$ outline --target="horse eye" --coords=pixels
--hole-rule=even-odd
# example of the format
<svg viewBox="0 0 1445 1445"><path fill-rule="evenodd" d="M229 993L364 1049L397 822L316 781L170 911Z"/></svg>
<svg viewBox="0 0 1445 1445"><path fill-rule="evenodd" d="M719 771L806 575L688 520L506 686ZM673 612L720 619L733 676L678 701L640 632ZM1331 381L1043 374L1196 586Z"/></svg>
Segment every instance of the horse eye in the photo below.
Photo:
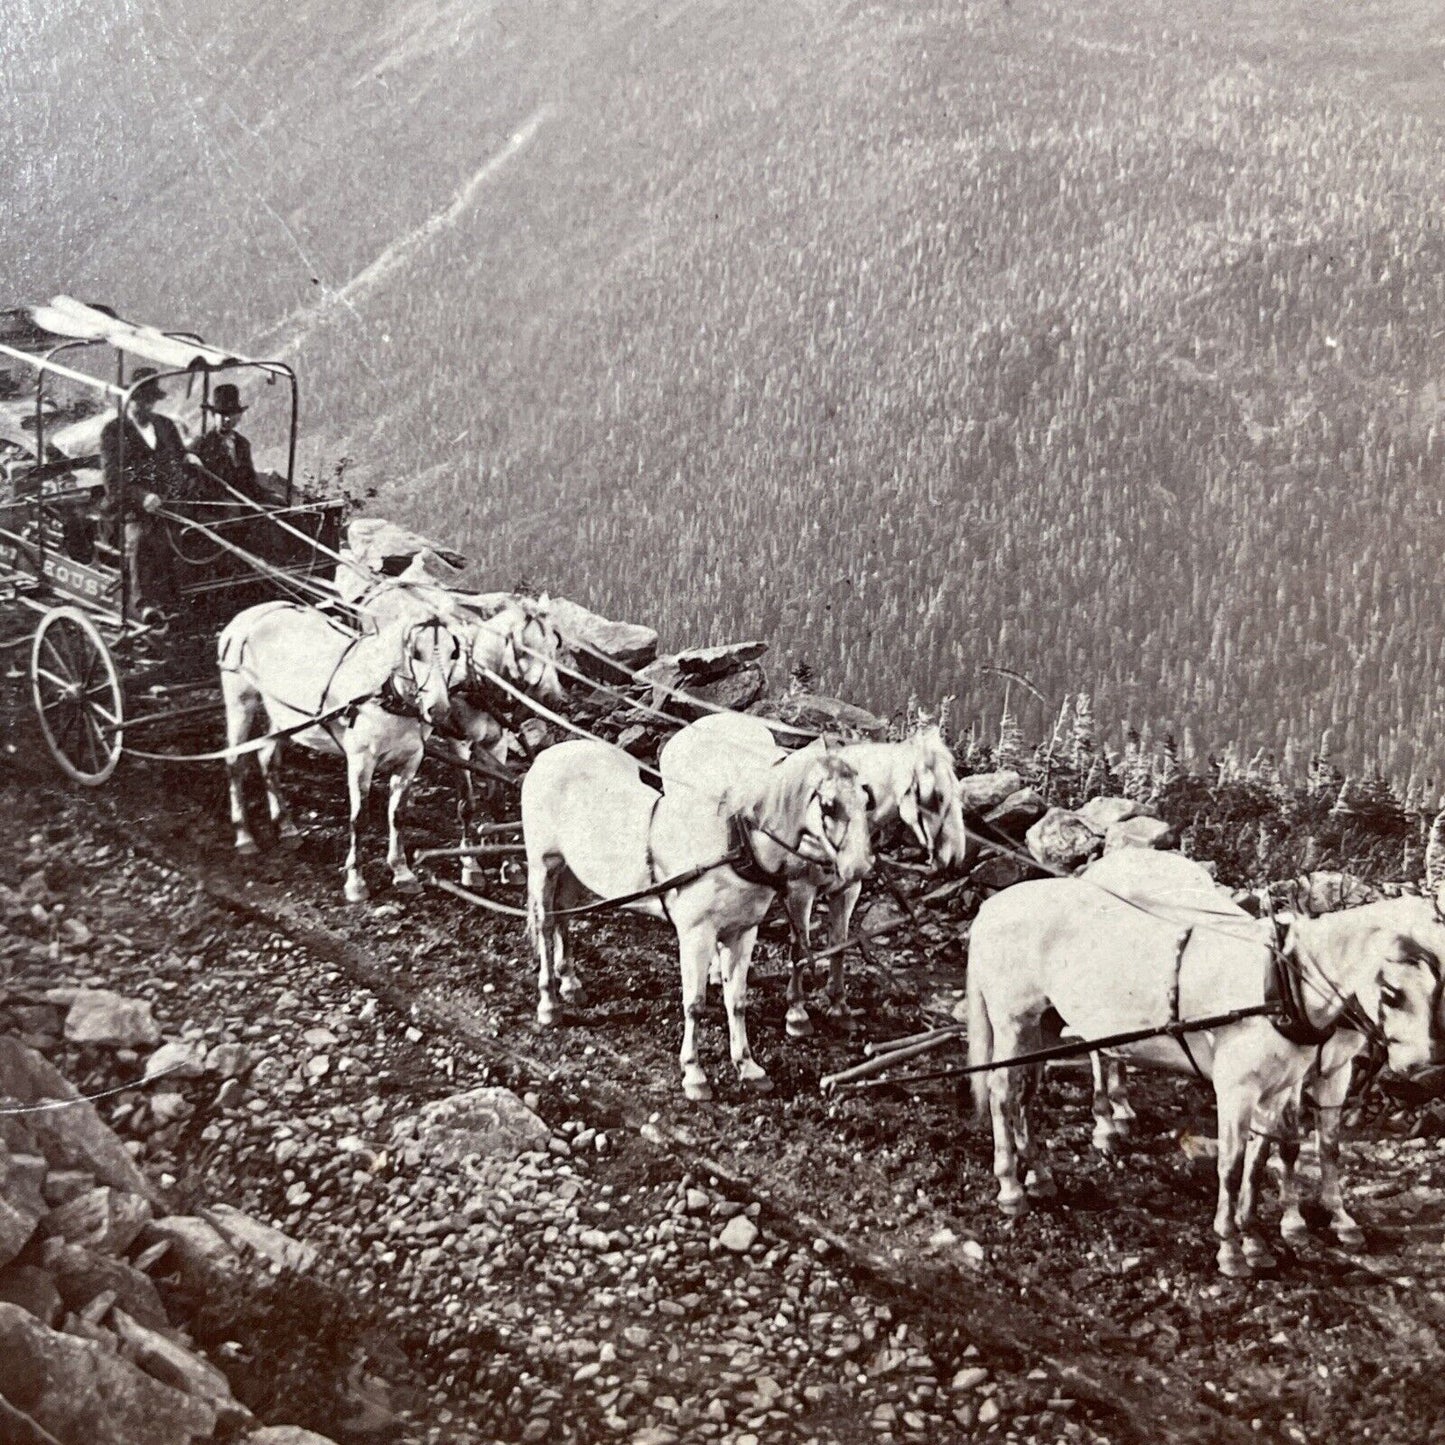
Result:
<svg viewBox="0 0 1445 1445"><path fill-rule="evenodd" d="M1405 993L1397 987L1387 983L1381 985L1380 995L1382 1003L1387 1007L1393 1009L1401 1009L1405 1002Z"/></svg>

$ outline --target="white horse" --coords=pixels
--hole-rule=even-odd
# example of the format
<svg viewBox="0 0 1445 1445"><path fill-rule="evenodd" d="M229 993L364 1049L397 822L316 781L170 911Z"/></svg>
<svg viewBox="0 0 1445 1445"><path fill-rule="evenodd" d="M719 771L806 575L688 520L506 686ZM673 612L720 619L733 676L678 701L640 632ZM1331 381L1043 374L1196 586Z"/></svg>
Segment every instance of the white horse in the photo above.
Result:
<svg viewBox="0 0 1445 1445"><path fill-rule="evenodd" d="M1369 1044L1364 1034L1343 1024L1317 1046L1314 1060L1295 1099L1282 1115L1282 1131L1277 1141L1282 1206L1281 1235L1293 1244L1307 1237L1296 1167L1300 1151L1300 1122L1306 1095L1315 1108L1315 1135L1319 1164L1319 1202L1329 1215L1331 1229L1341 1246L1355 1250L1365 1243L1362 1231L1345 1204L1343 1179L1339 1167L1339 1133L1354 1062ZM1127 1065L1120 1056L1092 1053L1094 1146L1107 1154L1119 1153L1137 1118L1128 1097ZM1121 849L1091 865L1084 876L1098 885L1113 889L1115 882L1126 896L1133 882L1133 865ZM1358 902L1374 901L1379 894L1361 885L1351 894L1337 893L1325 902L1336 910L1351 896ZM1281 928L1293 921L1294 913L1278 915Z"/></svg>
<svg viewBox="0 0 1445 1445"><path fill-rule="evenodd" d="M759 926L782 881L786 864L799 855L830 870L845 886L865 876L872 863L864 798L851 768L836 754L817 750L796 754L720 798L705 782L661 794L643 783L637 762L609 743L576 741L555 745L538 756L522 783L521 809L528 868L528 929L539 959L538 1022L552 1024L561 1002L579 1003L582 990L567 955L565 909L590 896L616 899L701 868L701 872L675 888L625 905L671 922L678 936L685 1031L680 1055L685 1095L694 1101L711 1097L709 1081L697 1058L696 1025L703 1008L710 964L719 957L733 1063L743 1084L769 1088L767 1076L751 1055L744 1013L748 969Z"/></svg>
<svg viewBox="0 0 1445 1445"><path fill-rule="evenodd" d="M1273 929L1222 899L1205 870L1179 855L1124 849L1118 869L1131 883L1105 891L1086 876L1019 883L984 902L972 928L967 991L970 1063L978 1066L1018 1056L1039 1045L1041 1018L1050 1007L1083 1039L1263 1004L1274 959ZM1399 898L1293 923L1279 962L1294 976L1304 1021L1322 1029L1354 1006L1384 1037L1391 1067L1403 1071L1432 1066L1445 1057L1445 1029L1441 1016L1441 960L1445 955L1445 928L1438 899ZM1218 1113L1218 1201L1214 1221L1220 1270L1235 1277L1274 1263L1255 1227L1257 1185L1267 1150L1316 1059L1316 1048L1288 1041L1270 1019L1255 1016L1186 1037L1157 1037L1120 1052L1184 1073L1196 1068L1214 1084ZM1020 1169L1037 1194L1052 1192L1052 1178L1031 1150L1021 1071L1004 1068L973 1076L976 1105L991 1110L1000 1209L1014 1215L1028 1208Z"/></svg>
<svg viewBox="0 0 1445 1445"><path fill-rule="evenodd" d="M354 605L379 623L439 615L466 643L464 679L450 691L450 713L436 735L462 762L469 762L476 748L486 749L499 764L506 761L508 737L502 721L523 707L492 680L493 673L538 702L557 703L566 699L556 664L566 656L567 648L549 616L547 599L507 598L485 613L469 603L468 596L434 585L417 586L402 579L381 579L360 596ZM470 770L462 769L461 846L470 846L477 809L476 779ZM472 887L480 870L476 858L462 858L462 883Z"/></svg>
<svg viewBox="0 0 1445 1445"><path fill-rule="evenodd" d="M943 869L963 862L967 844L954 763L937 726L928 726L901 743L861 742L840 746L836 753L854 769L868 802L870 831L875 834L899 818L914 835L934 865ZM787 755L762 719L731 713L707 716L683 728L666 743L659 754L659 769L667 792L704 776L718 792L731 793L755 780ZM787 995L786 1031L790 1037L804 1037L813 1031L804 1002L808 980L812 909L818 893L825 890L829 945L846 940L862 883L837 888L834 877L801 859L787 863L785 905L795 945ZM840 951L831 955L828 992L831 1004L840 1010L845 1004L844 954Z"/></svg>
<svg viewBox="0 0 1445 1445"><path fill-rule="evenodd" d="M268 734L298 728L290 738L308 750L345 757L350 798L350 847L345 864L345 897L355 903L369 896L359 865L359 829L362 810L377 769L390 774L388 863L397 889L416 893L420 886L409 867L399 828L399 812L421 762L427 736L449 713L449 689L465 675L461 640L436 617L396 620L372 633L358 635L312 607L274 601L246 609L231 620L218 639L218 661L226 710L228 747L245 744L259 715L265 715ZM278 787L276 763L279 739L257 750L271 818L282 841L300 836ZM252 854L258 850L246 818L242 792L242 757L228 758L231 814L239 853Z"/></svg>
<svg viewBox="0 0 1445 1445"><path fill-rule="evenodd" d="M1317 1048L1314 1062L1301 1082L1300 1091L1281 1116L1281 1132L1276 1142L1282 1215L1280 1229L1285 1241L1296 1244L1308 1237L1296 1167L1300 1152L1301 1117L1306 1099L1314 1106L1316 1143L1319 1165L1319 1204L1328 1212L1331 1231L1342 1248L1359 1249L1365 1244L1363 1232L1345 1204L1344 1181L1340 1168L1339 1141L1343 1110L1351 1081L1354 1061L1368 1046L1366 1035L1342 1025ZM1095 1053L1091 1057L1094 1079L1094 1147L1111 1156L1121 1151L1121 1140L1129 1135L1136 1117L1127 1095L1127 1067L1122 1059Z"/></svg>

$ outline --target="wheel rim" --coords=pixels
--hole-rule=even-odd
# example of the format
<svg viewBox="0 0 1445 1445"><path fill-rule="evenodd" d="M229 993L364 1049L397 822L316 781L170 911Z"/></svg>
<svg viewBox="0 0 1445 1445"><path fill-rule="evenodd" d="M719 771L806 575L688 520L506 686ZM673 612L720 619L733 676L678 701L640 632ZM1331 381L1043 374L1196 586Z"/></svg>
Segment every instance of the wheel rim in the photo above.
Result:
<svg viewBox="0 0 1445 1445"><path fill-rule="evenodd" d="M55 764L72 780L86 786L99 786L113 774L121 756L124 697L120 679L107 645L92 620L78 609L66 607L47 612L36 629L31 656L32 699L41 730Z"/></svg>

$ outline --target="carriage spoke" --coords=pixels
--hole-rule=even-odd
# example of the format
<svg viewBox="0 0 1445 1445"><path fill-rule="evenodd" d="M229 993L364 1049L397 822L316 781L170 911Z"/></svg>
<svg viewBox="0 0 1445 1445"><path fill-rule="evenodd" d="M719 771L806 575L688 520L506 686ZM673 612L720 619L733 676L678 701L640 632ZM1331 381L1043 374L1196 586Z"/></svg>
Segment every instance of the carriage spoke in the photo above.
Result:
<svg viewBox="0 0 1445 1445"><path fill-rule="evenodd" d="M98 738L98 731L93 718L88 713L83 715L85 724L82 730L81 736L90 760L90 768L93 774L99 771L106 751L103 739Z"/></svg>
<svg viewBox="0 0 1445 1445"><path fill-rule="evenodd" d="M51 684L61 693L68 693L71 684L69 679L58 675L44 668L36 668L37 675Z"/></svg>

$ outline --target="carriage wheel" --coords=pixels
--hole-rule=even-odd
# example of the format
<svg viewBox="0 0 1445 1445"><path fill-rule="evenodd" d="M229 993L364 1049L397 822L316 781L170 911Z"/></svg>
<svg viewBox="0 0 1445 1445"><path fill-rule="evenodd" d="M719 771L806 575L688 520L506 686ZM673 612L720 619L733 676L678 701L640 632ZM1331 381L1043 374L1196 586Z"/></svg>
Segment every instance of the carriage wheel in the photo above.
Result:
<svg viewBox="0 0 1445 1445"><path fill-rule="evenodd" d="M92 620L77 608L63 607L46 612L36 629L31 656L32 699L44 738L57 765L71 780L92 788L110 779L121 757L124 698L121 682L108 647Z"/></svg>

